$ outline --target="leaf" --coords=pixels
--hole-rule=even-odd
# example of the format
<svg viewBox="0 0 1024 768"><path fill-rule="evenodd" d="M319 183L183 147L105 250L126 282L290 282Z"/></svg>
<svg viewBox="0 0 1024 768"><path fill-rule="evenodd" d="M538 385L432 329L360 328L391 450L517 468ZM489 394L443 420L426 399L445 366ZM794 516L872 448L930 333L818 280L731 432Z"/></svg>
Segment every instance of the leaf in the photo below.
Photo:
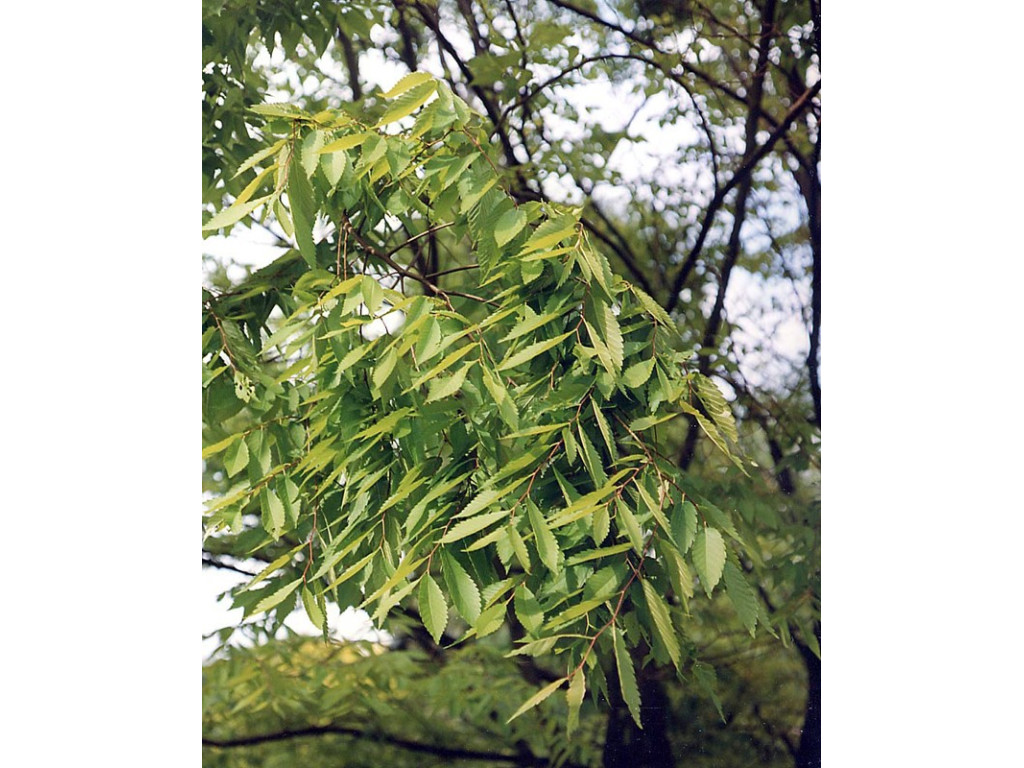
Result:
<svg viewBox="0 0 1024 768"><path fill-rule="evenodd" d="M391 99L402 94L416 86L434 80L434 76L427 72L421 72L417 71L404 76L389 90L380 94L381 98L387 99Z"/></svg>
<svg viewBox="0 0 1024 768"><path fill-rule="evenodd" d="M252 155L238 167L232 179L236 178L265 159L275 154L284 146L286 139L281 139L273 144L258 151Z"/></svg>
<svg viewBox="0 0 1024 768"><path fill-rule="evenodd" d="M593 514L591 518L591 525L592 539L597 546L601 545L606 539L610 530L610 515L607 505L601 505Z"/></svg>
<svg viewBox="0 0 1024 768"><path fill-rule="evenodd" d="M640 288L630 284L630 290L640 302L644 309L660 324L668 328L675 329L675 326L670 317L662 306Z"/></svg>
<svg viewBox="0 0 1024 768"><path fill-rule="evenodd" d="M238 440L229 447L224 456L224 466L227 473L228 477L232 477L244 469L248 465L249 457L248 449L245 440Z"/></svg>
<svg viewBox="0 0 1024 768"><path fill-rule="evenodd" d="M442 550L442 568L445 582L451 595L453 603L461 616L472 626L479 617L481 610L481 603L479 590L472 578L462 565L446 550Z"/></svg>
<svg viewBox="0 0 1024 768"><path fill-rule="evenodd" d="M337 186L346 169L348 157L346 153L340 151L331 153L322 154L320 158L320 165L325 177L329 182L333 188Z"/></svg>
<svg viewBox="0 0 1024 768"><path fill-rule="evenodd" d="M202 227L202 231L211 231L223 228L231 225L237 222L249 214L257 208L271 200L276 195L272 194L263 197L236 205L235 204L215 215Z"/></svg>
<svg viewBox="0 0 1024 768"><path fill-rule="evenodd" d="M387 381L394 369L397 363L398 357L396 350L392 345L383 355L374 368L372 376L373 385L379 391Z"/></svg>
<svg viewBox="0 0 1024 768"><path fill-rule="evenodd" d="M640 696L637 684L632 660L624 644L621 628L613 625L612 630L613 648L617 667L621 693L636 724L642 730L643 726L641 721L640 704Z"/></svg>
<svg viewBox="0 0 1024 768"><path fill-rule="evenodd" d="M567 691L567 704L568 708L567 731L567 737L570 737L578 725L579 719L579 714L585 694L585 676L582 667L576 670L573 676Z"/></svg>
<svg viewBox="0 0 1024 768"><path fill-rule="evenodd" d="M616 514L620 529L624 530L634 550L638 554L642 554L644 546L644 537L638 521L626 501L620 498L616 508Z"/></svg>
<svg viewBox="0 0 1024 768"><path fill-rule="evenodd" d="M428 395L424 403L428 403L443 399L457 393L463 385L467 374L476 361L470 361L464 365L452 375L448 377L436 379L431 383Z"/></svg>
<svg viewBox="0 0 1024 768"><path fill-rule="evenodd" d="M608 451L610 459L614 464L618 459L618 454L611 429L602 411L595 400L592 398L591 403L595 418L597 424L601 433Z"/></svg>
<svg viewBox="0 0 1024 768"><path fill-rule="evenodd" d="M721 578L726 559L725 543L721 533L716 529L705 526L699 531L692 549L691 558L707 594L710 598L713 589Z"/></svg>
<svg viewBox="0 0 1024 768"><path fill-rule="evenodd" d="M278 605L291 595L303 580L300 577L264 598L252 608L251 615L267 612Z"/></svg>
<svg viewBox="0 0 1024 768"><path fill-rule="evenodd" d="M261 505L263 513L262 520L263 527L275 540L279 538L283 530L285 522L285 510L284 505L274 490L265 485L261 494Z"/></svg>
<svg viewBox="0 0 1024 768"><path fill-rule="evenodd" d="M496 241L499 246L503 246L513 239L525 226L527 222L526 212L521 209L512 209L503 214L498 220L494 229L494 236Z"/></svg>
<svg viewBox="0 0 1024 768"><path fill-rule="evenodd" d="M311 178L315 172L319 164L320 156L320 151L324 144L325 135L323 131L315 130L306 135L302 142L300 152L300 158L302 166L306 173L307 178Z"/></svg>
<svg viewBox="0 0 1024 768"><path fill-rule="evenodd" d="M261 104L250 107L249 111L268 117L275 117L291 119L295 118L306 117L307 115L304 111L290 104L284 103L273 103L271 104Z"/></svg>
<svg viewBox="0 0 1024 768"><path fill-rule="evenodd" d="M680 662L681 651L676 633L669 614L669 607L662 597L656 592L650 582L644 578L642 584L645 600L652 617L657 637L665 648L670 658L678 670Z"/></svg>
<svg viewBox="0 0 1024 768"><path fill-rule="evenodd" d="M542 353L556 346L573 334L571 331L553 338L536 342L526 347L508 358L498 366L498 371L508 370L516 367L532 359Z"/></svg>
<svg viewBox="0 0 1024 768"><path fill-rule="evenodd" d="M466 519L461 521L449 529L441 539L439 543L446 544L455 542L486 528L499 520L508 518L509 513L503 509L491 512Z"/></svg>
<svg viewBox="0 0 1024 768"><path fill-rule="evenodd" d="M380 127L401 119L409 115L426 102L436 91L436 82L431 77L428 81L422 82L410 88L390 105L379 120L376 127Z"/></svg>
<svg viewBox="0 0 1024 768"><path fill-rule="evenodd" d="M312 234L313 225L315 218L315 208L312 196L312 190L309 180L293 154L289 167L288 182L288 192L295 237L298 248L303 258L310 267L316 267L316 252Z"/></svg>
<svg viewBox="0 0 1024 768"><path fill-rule="evenodd" d="M424 626L430 634L435 643L439 643L441 637L447 625L448 619L448 609L442 592L429 573L422 578L418 596L419 610Z"/></svg>
<svg viewBox="0 0 1024 768"><path fill-rule="evenodd" d="M546 686L531 697L506 721L507 725L527 711L535 707L551 695L556 690L562 686L566 679L562 678Z"/></svg>
<svg viewBox="0 0 1024 768"><path fill-rule="evenodd" d="M623 384L632 389L638 389L644 385L650 377L653 370L655 360L652 358L638 362L624 370L620 379Z"/></svg>
<svg viewBox="0 0 1024 768"><path fill-rule="evenodd" d="M738 616L751 635L754 636L759 610L758 600L753 589L737 566L728 560L724 566L723 577L726 591L737 612Z"/></svg>
<svg viewBox="0 0 1024 768"><path fill-rule="evenodd" d="M679 549L679 553L686 554L696 537L697 525L697 512L695 506L688 500L684 500L682 504L675 507L670 523L672 537Z"/></svg>
<svg viewBox="0 0 1024 768"><path fill-rule="evenodd" d="M357 133L347 135L327 144L319 150L321 155L338 152L359 146L372 136L377 135L373 133Z"/></svg>
<svg viewBox="0 0 1024 768"><path fill-rule="evenodd" d="M578 224L577 218L570 216L563 216L556 219L551 219L542 223L524 245L519 254L521 256L547 248L576 233Z"/></svg>
<svg viewBox="0 0 1024 768"><path fill-rule="evenodd" d="M514 596L514 609L517 618L530 635L534 635L542 627L544 620L544 612L539 602L534 595L524 584L517 589Z"/></svg>
<svg viewBox="0 0 1024 768"><path fill-rule="evenodd" d="M535 536L539 557L546 567L555 575L559 572L558 562L560 551L556 539L547 524L543 515L531 499L527 498L526 502L530 524Z"/></svg>
<svg viewBox="0 0 1024 768"><path fill-rule="evenodd" d="M320 608L312 594L305 585L301 592L301 598L308 617L313 625L319 629L323 627L325 622L325 615Z"/></svg>

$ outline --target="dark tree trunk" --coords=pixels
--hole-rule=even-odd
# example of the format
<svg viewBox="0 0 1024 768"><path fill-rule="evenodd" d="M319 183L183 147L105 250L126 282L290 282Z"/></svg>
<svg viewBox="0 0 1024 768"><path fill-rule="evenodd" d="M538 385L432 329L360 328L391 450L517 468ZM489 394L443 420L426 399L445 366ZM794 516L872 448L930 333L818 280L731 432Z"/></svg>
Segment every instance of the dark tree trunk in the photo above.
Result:
<svg viewBox="0 0 1024 768"><path fill-rule="evenodd" d="M796 754L796 768L821 768L821 661L807 645L797 641L795 644L803 659L808 675L807 687L808 695L800 744ZM815 631L819 636L821 631Z"/></svg>
<svg viewBox="0 0 1024 768"><path fill-rule="evenodd" d="M644 726L642 730L638 728L619 692L617 680L609 677L608 683L612 704L607 725L602 764L604 768L670 768L675 764L668 736L668 717L669 703L661 682L656 677L642 673L638 681L641 699L641 718Z"/></svg>

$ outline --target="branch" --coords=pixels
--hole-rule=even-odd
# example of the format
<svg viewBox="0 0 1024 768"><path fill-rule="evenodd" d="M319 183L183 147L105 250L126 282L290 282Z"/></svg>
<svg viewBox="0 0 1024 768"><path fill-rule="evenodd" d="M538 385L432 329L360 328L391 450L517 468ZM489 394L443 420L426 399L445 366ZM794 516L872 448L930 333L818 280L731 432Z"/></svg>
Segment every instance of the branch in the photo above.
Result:
<svg viewBox="0 0 1024 768"><path fill-rule="evenodd" d="M282 741L309 736L338 735L370 740L386 745L414 752L428 754L448 759L485 760L515 763L519 765L548 766L547 759L532 755L526 757L528 762L524 762L524 755L499 752L488 752L419 742L374 731L335 725L327 725L284 730L270 733L225 739L215 739L203 737L202 746L220 748L235 748Z"/></svg>
<svg viewBox="0 0 1024 768"><path fill-rule="evenodd" d="M676 276L672 286L666 310L671 312L678 303L681 291L702 249L713 219L728 193L747 178L756 166L770 151L807 107L815 95L819 94L821 85L820 80L805 91L793 104L786 115L766 141L750 154L733 175L729 182L716 193L709 204L697 240Z"/></svg>
<svg viewBox="0 0 1024 768"><path fill-rule="evenodd" d="M202 561L204 566L233 571L251 577L256 577L256 573L222 561L204 551L202 554Z"/></svg>

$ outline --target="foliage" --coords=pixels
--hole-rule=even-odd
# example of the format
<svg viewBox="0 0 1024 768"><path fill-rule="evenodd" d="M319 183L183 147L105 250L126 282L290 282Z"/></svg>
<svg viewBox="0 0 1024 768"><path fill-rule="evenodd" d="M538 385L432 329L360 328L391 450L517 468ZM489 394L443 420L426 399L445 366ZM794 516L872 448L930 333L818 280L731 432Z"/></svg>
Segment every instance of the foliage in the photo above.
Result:
<svg viewBox="0 0 1024 768"><path fill-rule="evenodd" d="M715 685L707 650L735 627L752 643L794 644L811 680L818 647L818 482L820 267L817 4L488 3L378 4L223 0L204 3L204 174L205 232L266 226L285 247L277 260L239 280L211 274L203 296L205 516L204 562L253 572L232 597L250 624L273 632L296 607L328 636L328 604L365 607L377 621L448 660L483 645L532 670L507 716L557 715L577 738L609 703L640 726L646 718L641 690L674 676L704 701L727 694ZM806 321L808 347L794 364L772 346L772 333L753 343L745 331L782 313ZM616 127L574 96L601 81L637 112ZM748 318L729 317L725 289L745 273L771 293L774 307L751 300ZM364 76L374 56L405 67L375 90ZM255 59L261 47L281 53L295 71L288 82ZM780 281L810 299L795 311L777 298ZM667 686L674 707L683 705L677 688Z"/></svg>

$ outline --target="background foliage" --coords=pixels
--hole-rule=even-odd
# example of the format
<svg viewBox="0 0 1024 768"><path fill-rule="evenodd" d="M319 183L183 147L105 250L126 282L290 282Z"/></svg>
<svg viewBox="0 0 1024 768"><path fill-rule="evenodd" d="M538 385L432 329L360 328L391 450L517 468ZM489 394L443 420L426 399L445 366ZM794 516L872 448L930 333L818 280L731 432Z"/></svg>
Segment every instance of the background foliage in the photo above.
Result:
<svg viewBox="0 0 1024 768"><path fill-rule="evenodd" d="M657 764L686 759L815 764L820 714L818 494L820 407L819 27L817 3L582 5L552 3L444 4L204 3L204 199L217 214L205 227L269 227L283 247L275 263L240 279L211 267L203 297L205 485L214 500L205 519L204 565L249 572L252 587L235 593L257 647L226 651L204 667L204 735L209 761L284 760L300 741L312 761L332 754L361 765L353 735L373 733L402 759L459 748L463 759L621 765L625 754ZM296 603L323 627L327 599L358 605L367 599L396 639L386 652L270 641ZM505 723L531 693L558 685L566 692ZM505 653L566 628L567 636L533 655ZM572 741L563 732L573 701L581 707ZM383 308L404 317L399 331L374 316ZM591 698L573 698L583 664ZM401 80L403 71L434 71L440 79ZM302 109L258 108L270 95ZM366 79L373 68L389 75L381 90ZM434 713L414 726L407 710ZM458 467L470 446L478 465ZM653 423L688 406L685 418Z"/></svg>

